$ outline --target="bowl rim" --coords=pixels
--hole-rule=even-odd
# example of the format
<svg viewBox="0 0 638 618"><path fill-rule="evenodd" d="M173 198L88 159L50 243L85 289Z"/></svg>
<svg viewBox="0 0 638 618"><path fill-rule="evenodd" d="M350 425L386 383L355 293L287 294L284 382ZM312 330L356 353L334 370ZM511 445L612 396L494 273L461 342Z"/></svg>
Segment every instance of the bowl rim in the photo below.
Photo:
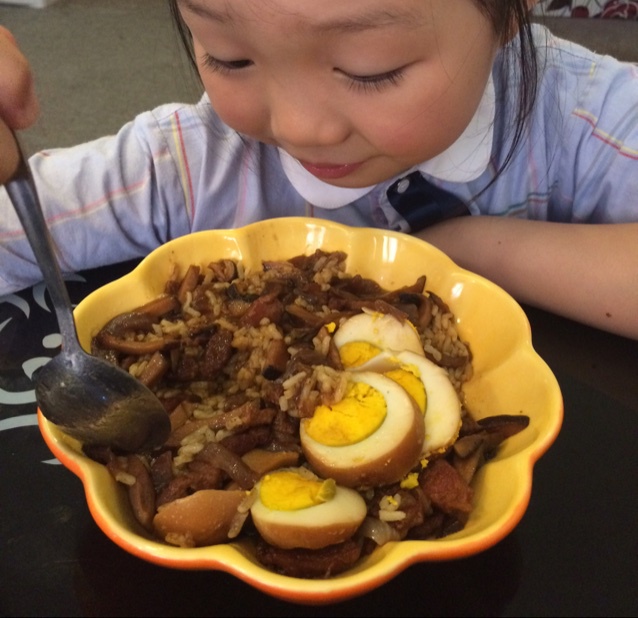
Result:
<svg viewBox="0 0 638 618"><path fill-rule="evenodd" d="M471 556L490 548L508 535L522 519L530 500L534 465L549 448L559 434L563 419L563 400L557 380L548 366L533 348L529 320L518 303L496 284L459 266L437 248L420 239L397 232L373 228L357 228L329 221L302 217L285 217L277 219L255 222L240 228L208 230L197 232L171 240L149 254L130 272L90 293L75 309L76 315L82 312L83 305L99 291L103 294L138 276L158 258L177 253L182 245L195 237L202 239L239 236L256 232L266 227L291 227L297 230L320 230L348 235L370 235L392 239L424 249L434 255L450 270L449 275L465 276L488 288L516 309L519 347L535 364L548 384L553 422L527 446L517 453L516 464L521 480L515 487L514 505L472 539L456 533L443 539L424 541L402 541L389 544L374 551L384 554L377 560L361 569L355 568L325 580L294 578L273 572L248 559L236 543L198 548L177 548L137 534L104 513L104 506L95 490L95 466L102 466L78 452L79 443L65 435L38 411L38 423L45 442L60 462L82 480L89 509L100 529L114 542L126 551L146 561L166 567L184 570L217 570L229 573L267 594L291 602L317 605L337 602L361 595L390 580L414 563L453 560ZM489 465L495 467L504 463L492 460Z"/></svg>

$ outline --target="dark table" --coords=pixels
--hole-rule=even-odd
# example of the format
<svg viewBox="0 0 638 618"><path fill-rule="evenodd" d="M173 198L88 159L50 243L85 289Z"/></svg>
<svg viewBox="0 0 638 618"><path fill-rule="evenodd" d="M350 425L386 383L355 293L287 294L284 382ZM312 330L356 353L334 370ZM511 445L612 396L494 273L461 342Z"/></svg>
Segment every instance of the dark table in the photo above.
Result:
<svg viewBox="0 0 638 618"><path fill-rule="evenodd" d="M564 426L556 442L536 465L530 505L518 527L496 546L478 555L457 561L414 565L382 587L363 596L334 605L312 606L290 604L266 595L226 573L178 571L156 566L127 554L104 535L90 517L80 480L54 459L37 429L31 371L58 351L57 323L42 285L0 300L0 616L11 616L483 616L638 616L638 342L610 335L525 306L532 328L534 346L556 375L563 393L565 408ZM133 268L133 262L82 273L67 284L74 303L99 286Z"/></svg>

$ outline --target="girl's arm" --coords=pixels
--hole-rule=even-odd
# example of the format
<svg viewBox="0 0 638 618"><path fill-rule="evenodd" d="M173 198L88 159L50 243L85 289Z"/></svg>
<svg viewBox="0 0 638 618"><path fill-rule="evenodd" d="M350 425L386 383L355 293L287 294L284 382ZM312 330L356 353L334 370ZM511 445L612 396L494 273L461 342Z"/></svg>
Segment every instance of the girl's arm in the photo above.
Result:
<svg viewBox="0 0 638 618"><path fill-rule="evenodd" d="M456 263L497 283L519 301L623 336L638 339L638 223L594 224L562 223L487 216L472 216L449 220L421 231L416 235L447 253Z"/></svg>

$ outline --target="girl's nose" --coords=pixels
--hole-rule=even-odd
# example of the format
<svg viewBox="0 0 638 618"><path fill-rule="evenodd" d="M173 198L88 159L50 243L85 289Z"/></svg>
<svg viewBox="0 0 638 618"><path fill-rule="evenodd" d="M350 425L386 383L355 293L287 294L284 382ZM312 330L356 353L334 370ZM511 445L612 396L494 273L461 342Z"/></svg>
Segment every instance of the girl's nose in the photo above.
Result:
<svg viewBox="0 0 638 618"><path fill-rule="evenodd" d="M297 88L292 92L288 89L283 92L279 92L270 97L269 106L271 131L275 140L282 145L297 147L328 146L340 144L349 136L349 124L345 118L327 102L325 97L306 90L302 86Z"/></svg>

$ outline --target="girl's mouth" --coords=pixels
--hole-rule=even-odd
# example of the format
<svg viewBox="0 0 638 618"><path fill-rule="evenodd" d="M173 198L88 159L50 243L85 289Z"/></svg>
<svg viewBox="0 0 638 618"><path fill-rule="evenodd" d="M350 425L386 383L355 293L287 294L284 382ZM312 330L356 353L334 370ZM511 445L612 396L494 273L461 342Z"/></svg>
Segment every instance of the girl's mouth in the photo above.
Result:
<svg viewBox="0 0 638 618"><path fill-rule="evenodd" d="M356 171L362 164L362 162L341 164L323 163L312 163L300 160L299 163L310 173L320 179L337 179L342 178Z"/></svg>

